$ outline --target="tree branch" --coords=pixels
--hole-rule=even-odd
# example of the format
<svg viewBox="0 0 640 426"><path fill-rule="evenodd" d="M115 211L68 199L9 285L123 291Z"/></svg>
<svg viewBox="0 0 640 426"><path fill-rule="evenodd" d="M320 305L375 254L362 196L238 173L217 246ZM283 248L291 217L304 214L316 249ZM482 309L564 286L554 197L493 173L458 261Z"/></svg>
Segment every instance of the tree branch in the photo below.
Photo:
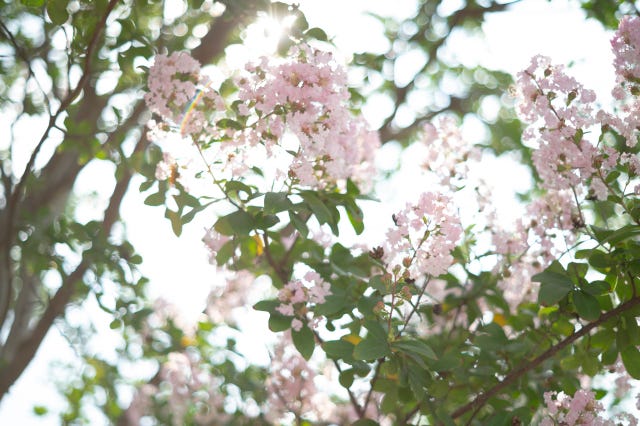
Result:
<svg viewBox="0 0 640 426"><path fill-rule="evenodd" d="M545 361L551 358L574 342L605 322L640 304L640 297L636 297L620 305L614 309L601 315L599 319L588 324L583 327L578 331L569 336L530 361L523 360L521 367L511 372L500 382L485 392L477 395L473 400L454 411L451 417L454 419L458 418L472 410L478 410L492 397L500 393L502 390L511 385L526 373L536 368Z"/></svg>
<svg viewBox="0 0 640 426"><path fill-rule="evenodd" d="M101 19L97 24L88 45L82 69L82 75L75 89L62 101L60 106L54 114L50 115L47 127L31 155L20 178L10 194L6 196L8 200L6 214L1 224L4 229L4 234L0 244L3 250L3 279L0 297L0 325L4 324L13 296L11 263L9 252L13 244L16 215L22 196L23 189L26 184L27 179L31 173L41 148L48 139L51 131L54 127L58 118L79 95L88 82L91 71L91 63L101 35L106 25L106 21L118 2L118 0L110 0Z"/></svg>

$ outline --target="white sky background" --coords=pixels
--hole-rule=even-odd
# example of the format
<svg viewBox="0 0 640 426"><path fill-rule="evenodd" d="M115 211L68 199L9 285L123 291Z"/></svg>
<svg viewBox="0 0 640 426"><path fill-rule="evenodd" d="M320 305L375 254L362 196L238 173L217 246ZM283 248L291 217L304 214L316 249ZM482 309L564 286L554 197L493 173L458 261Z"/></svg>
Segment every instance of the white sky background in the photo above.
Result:
<svg viewBox="0 0 640 426"><path fill-rule="evenodd" d="M488 68L502 69L513 74L526 67L531 57L539 53L552 57L555 63L575 63L569 72L586 86L597 91L599 99L607 100L613 80L612 56L609 45L610 34L604 32L598 22L586 22L583 13L575 3L564 0L523 0L508 12L488 16L483 27L487 37L487 42L477 38L456 40L456 58L466 65L478 61ZM162 210L143 205L144 196L138 195L137 184L133 183L123 205L122 212L126 222L129 239L144 257L143 273L151 279L153 292L182 307L186 315L196 316L203 309L208 293L215 278L215 268L208 264L206 251L201 243L204 227L210 225L215 218L207 219L203 217L186 226L180 239L174 236ZM377 45L387 42L381 34L382 28L378 22L362 14L365 8L381 15L408 16L413 9L413 0L386 1L382 0L300 0L301 7L311 25L323 28L334 40L345 56L361 50L380 50ZM11 424L30 425L54 425L59 423L54 415L36 418L31 415L33 404L54 405L59 400L51 383L51 374L47 364L53 359L63 359L70 356L66 341L57 333L50 333L36 358L0 406L0 425L9 420ZM400 199L379 205L380 217L388 218L397 208ZM80 179L76 187L79 192L94 191L93 182ZM506 173L517 174L518 170L501 164ZM504 183L504 176L499 176L496 181ZM527 180L525 176L518 184L526 184ZM388 220L379 228L386 229ZM504 199L509 202L506 189Z"/></svg>

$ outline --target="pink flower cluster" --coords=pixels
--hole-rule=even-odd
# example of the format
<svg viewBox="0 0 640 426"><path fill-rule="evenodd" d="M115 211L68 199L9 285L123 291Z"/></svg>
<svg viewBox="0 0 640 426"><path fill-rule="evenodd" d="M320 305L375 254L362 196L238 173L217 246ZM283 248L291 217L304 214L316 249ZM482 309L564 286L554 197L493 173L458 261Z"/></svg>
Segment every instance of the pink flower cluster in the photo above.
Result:
<svg viewBox="0 0 640 426"><path fill-rule="evenodd" d="M232 311L237 308L246 307L250 296L251 290L256 278L253 274L245 270L233 271L228 271L224 269L218 269L217 273L225 277L224 285L212 289L208 296L207 300L206 313L214 323L221 323L232 324L236 322L232 315Z"/></svg>
<svg viewBox="0 0 640 426"><path fill-rule="evenodd" d="M640 123L640 18L636 16L625 16L620 22L619 27L611 41L614 57L614 64L616 75L616 85L613 90L613 96L620 104L616 115L601 112L599 116L600 120L613 128L626 139L626 144L630 147L634 147L638 142Z"/></svg>
<svg viewBox="0 0 640 426"><path fill-rule="evenodd" d="M422 141L427 150L424 167L437 175L442 185L456 190L455 186L467 177L469 169L469 160L479 160L481 154L480 150L467 142L462 136L460 129L454 117L442 117L434 124L429 123L424 126Z"/></svg>
<svg viewBox="0 0 640 426"><path fill-rule="evenodd" d="M316 188L333 187L351 178L364 191L370 190L374 171L374 156L380 144L377 132L371 132L363 118L354 116L349 107L346 72L336 62L330 53L302 44L293 48L286 59L262 58L259 63L247 65L245 71L234 80L238 88L237 99L228 110L222 97L200 73L200 65L186 53L174 53L169 56L159 55L150 70L148 80L149 92L144 97L151 111L156 113L164 120L160 124L150 121L150 138L163 139L172 131L191 138L205 153L208 168L229 173L226 178L239 178L252 166L263 168L267 160L274 159L272 166L277 168L277 176L287 178L302 186ZM159 169L160 176L167 176L165 163ZM283 156L287 156L289 161L282 161Z"/></svg>
<svg viewBox="0 0 640 426"><path fill-rule="evenodd" d="M348 178L367 186L372 177L374 155L380 143L376 132L369 131L364 119L354 117L348 107L349 94L346 84L346 74L343 68L337 65L330 53L321 51L304 44L293 48L288 58L283 61L278 61L272 58L263 58L259 64L246 66L247 75L237 79L240 100L244 102L240 109L240 114L257 116L256 124L242 136L249 145L264 143L269 151L276 145L281 144L287 130L295 136L298 142L288 173L296 178L301 185L320 188Z"/></svg>
<svg viewBox="0 0 640 426"><path fill-rule="evenodd" d="M307 304L321 304L325 302L325 297L331 294L329 283L325 282L317 272L313 271L308 271L304 276L302 280L293 280L286 284L278 293L278 298L281 303L276 309L280 313L287 316L295 316L304 317L307 310ZM292 320L292 328L298 332L302 327L304 323L297 317Z"/></svg>
<svg viewBox="0 0 640 426"><path fill-rule="evenodd" d="M205 234L202 240L204 243L209 253L209 262L212 264L216 264L216 255L220 250L231 238L218 232L212 228L205 231Z"/></svg>
<svg viewBox="0 0 640 426"><path fill-rule="evenodd" d="M492 242L495 248L495 253L501 256L496 269L503 271L504 276L499 285L503 288L505 298L513 308L525 300L530 300L536 297L538 284L531 282L532 276L541 271L565 251L567 247L574 243L576 238L574 230L580 225L581 219L573 198L573 194L568 189L559 191L549 191L529 204L524 215L516 221L514 229L505 229L501 223L492 223Z"/></svg>
<svg viewBox="0 0 640 426"><path fill-rule="evenodd" d="M531 123L523 135L524 141L536 141L540 146L533 152L533 161L537 171L543 181L545 187L552 189L565 189L578 186L592 176L594 172L593 163L596 152L595 146L583 138L584 131L596 123L593 114L594 92L586 89L574 79L565 74L564 67L551 65L549 57L535 56L526 70L518 74L517 82L521 95L521 101L517 109L524 120Z"/></svg>
<svg viewBox="0 0 640 426"><path fill-rule="evenodd" d="M533 154L533 161L546 189L569 189L580 190L582 186L588 186L593 196L601 200L606 199L610 191L605 182L608 175L616 165L630 164L630 177L638 176L635 165L639 162L636 155L629 159L629 154L621 154L611 147L606 146L606 134L611 131L625 138L627 146L634 147L638 142L640 123L640 18L627 16L623 18L611 42L615 59L616 85L612 93L617 102L615 114L602 110L594 111L595 94L565 74L563 66L552 66L548 57L536 56L526 70L518 74L518 87L521 97L518 109L522 119L531 124L523 135L524 140L537 143L538 147ZM583 137L596 129L597 124L603 133L595 146Z"/></svg>
<svg viewBox="0 0 640 426"><path fill-rule="evenodd" d="M283 340L276 346L270 369L271 374L266 383L269 396L269 400L267 417L276 424L287 413L294 413L298 419L314 411L315 405L313 400L318 392L314 383L315 372L298 352L294 350L285 350L292 347L289 336L285 336Z"/></svg>
<svg viewBox="0 0 640 426"><path fill-rule="evenodd" d="M452 264L454 260L451 254L462 234L462 228L458 217L452 210L451 201L447 196L437 193L426 192L422 194L415 205L410 203L400 212L394 215L395 226L388 230L383 248L384 252L383 261L392 268L403 265L414 279L426 275L435 277L445 273Z"/></svg>
<svg viewBox="0 0 640 426"><path fill-rule="evenodd" d="M180 352L173 352L168 355L166 362L161 365L159 375L162 385L150 384L143 385L135 395L126 414L127 418L134 424L138 424L141 418L153 411L152 407L156 404L161 407L160 413L170 419L172 425L182 425L189 420L186 416L193 416L192 423L196 425L221 424L229 421L230 417L224 410L225 396L219 392L219 384L213 376L199 367L198 361L188 354Z"/></svg>
<svg viewBox="0 0 640 426"><path fill-rule="evenodd" d="M545 392L544 397L546 405L546 411L545 416L539 426L550 426L563 425L572 426L576 425L587 426L613 426L617 423L601 416L604 412L604 408L600 402L596 400L593 392L580 389L576 391L573 398L563 393L557 394L555 391L551 392ZM615 417L627 420L629 425L633 426L637 425L637 419L633 416L623 412Z"/></svg>
<svg viewBox="0 0 640 426"><path fill-rule="evenodd" d="M145 102L151 111L161 116L170 127L178 127L181 135L195 135L210 131L209 118L212 110L225 111L225 105L221 96L214 90L210 88L208 80L200 74L200 64L188 54L184 52L175 52L170 55L157 55L154 64L149 70L148 83L149 92L145 96Z"/></svg>
<svg viewBox="0 0 640 426"><path fill-rule="evenodd" d="M617 89L618 98L622 98L625 93L620 90L627 89L626 93L637 95L638 85L640 82L640 18L636 16L624 16L619 24L619 27L611 41L611 44L614 55L614 65L617 77L617 82L621 85Z"/></svg>

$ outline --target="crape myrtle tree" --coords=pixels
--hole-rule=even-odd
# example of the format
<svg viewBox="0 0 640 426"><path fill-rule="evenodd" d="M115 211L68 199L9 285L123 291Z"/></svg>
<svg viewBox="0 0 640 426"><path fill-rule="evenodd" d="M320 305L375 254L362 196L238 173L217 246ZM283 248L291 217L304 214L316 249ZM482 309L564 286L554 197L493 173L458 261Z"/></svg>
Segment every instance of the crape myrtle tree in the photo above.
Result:
<svg viewBox="0 0 640 426"><path fill-rule="evenodd" d="M380 424L608 424L600 398L613 392L613 406L627 396L629 377L640 378L637 287L640 270L637 139L640 48L640 27L633 4L588 1L583 8L617 32L612 40L615 105L605 108L561 66L540 55L513 81L504 72L465 68L446 55L448 37L457 31L477 31L485 15L508 9L508 3L469 2L450 12L437 2L418 1L415 15L404 21L381 17L390 43L386 54L359 52L348 65L339 61L324 30L310 27L298 6L254 1L165 3L152 1L49 1L3 2L0 20L2 113L4 130L0 224L0 396L5 396L32 360L49 329L56 323L83 362L60 387L69 404L60 421L70 423L97 422L97 416L117 424ZM198 215L211 221L203 239L225 285L214 288L196 324L186 324L168 302L147 300L144 279L136 268L141 261L119 220L119 207L134 174L141 174L147 205L160 206L177 236ZM367 237L362 206L376 199L376 151L389 141L413 149L421 170L413 185L420 190L388 219L388 230L376 242ZM509 224L491 202L491 189L473 177L485 155L516 151L536 182L525 195L521 217ZM226 66L225 47L243 41L245 26L266 14L287 24L288 31L272 56L250 60L242 70ZM235 348L233 307L266 311L269 327L277 337L269 365L253 365ZM94 306L105 311L119 340L116 360L95 350L97 325L73 322L71 312ZM98 162L110 164L110 193L103 201L78 197L72 190L79 176ZM393 106L379 129L371 129L360 112L374 94L386 95ZM486 139L474 147L460 135L461 121L471 113L486 125ZM253 306L246 305L257 280L271 285L271 294ZM402 82L395 74L408 54L415 59L415 77ZM127 377L122 365L155 365L148 377ZM616 375L617 386L600 389L589 379L607 371ZM105 211L93 220L84 220L77 210L92 202ZM486 112L480 107L486 99L502 100L498 111ZM35 413L46 414L46 402L34 401ZM168 10L168 6L185 8L181 16ZM202 66L211 64L220 72L210 74ZM355 237L343 239L347 223ZM636 421L623 413L615 421Z"/></svg>

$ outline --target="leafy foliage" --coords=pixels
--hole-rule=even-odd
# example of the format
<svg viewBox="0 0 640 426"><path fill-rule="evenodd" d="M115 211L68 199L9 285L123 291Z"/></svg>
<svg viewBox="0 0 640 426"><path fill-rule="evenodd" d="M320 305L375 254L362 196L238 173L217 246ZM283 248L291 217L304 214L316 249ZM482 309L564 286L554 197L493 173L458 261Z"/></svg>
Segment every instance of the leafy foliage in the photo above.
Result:
<svg viewBox="0 0 640 426"><path fill-rule="evenodd" d="M481 246L482 223L468 225L460 237L448 227L436 198L427 198L391 218L391 230L408 230L398 238L408 252L397 265L389 255L400 246L353 248L340 236L367 236L364 185L353 176L310 187L293 170L277 186L270 182L269 165L249 167L241 174L215 175L206 159L207 150L231 144L242 132L254 130L260 120L280 119L289 126L304 107L283 102L267 113L243 97L240 80L229 77L214 89L225 103L213 122L217 131L193 145L206 166L197 177L211 186L200 194L184 181L186 170L168 163L140 123L148 117L139 94L147 86L148 65L158 52L190 50L201 63L225 66L224 47L243 41L245 27L259 15L287 21L289 30L276 49L282 58L298 46L332 44L324 29L311 27L299 6L277 2L187 0L183 15L167 17L163 1L25 1L0 4L0 70L0 111L12 120L9 148L3 152L0 222L0 327L7 339L0 345L0 396L4 396L29 364L49 329L57 322L81 361L59 385L68 405L60 420L66 423L90 422L87 407L98 408L110 423L135 424L142 412L161 424L272 424L281 421L304 425L326 422L372 425L386 419L398 424L529 424L541 421L545 392L557 389L578 396L579 376L594 377L619 361L630 376L640 380L639 326L640 208L637 195L627 188L637 181L632 162L619 163L600 178L608 196L590 195L579 201L570 231L579 236L576 246L559 255L550 248L532 258ZM417 143L426 124L449 114L461 118L474 112L489 132L479 148L497 155L515 150L541 185L522 198L533 200L550 191L534 168L535 159L521 138L523 126L503 97L512 77L502 72L478 67L470 69L446 59L447 39L457 31L477 31L486 15L508 9L506 3L469 3L443 14L440 0L418 1L415 16L402 20L378 16L390 41L388 51L356 53L351 68L364 76L361 86L350 88L349 111L357 113L373 92L390 98L394 106L379 128L382 142L396 141L405 147ZM161 208L177 237L198 216L214 217L207 243L226 283L194 325L186 326L169 306L151 302L139 266L143 260L116 225L122 197L136 173L148 206ZM243 332L230 313L233 295L246 308L251 286L264 278L272 292L252 307L285 342L275 347L270 366L255 365L235 341ZM102 198L106 207L102 219L84 220L80 208L91 201L71 192L81 172L97 162L109 162L116 181ZM15 129L33 119L48 123L23 170L15 154L24 137ZM341 391L325 404L333 410L317 410L313 374L332 368ZM634 6L603 1L582 3L584 10L611 28ZM516 302L504 290L517 262L529 262L532 287ZM621 131L603 126L598 144L637 158L638 147L626 145ZM401 81L391 73L409 54L422 58L411 78ZM117 341L113 357L97 351L93 345L106 325ZM273 148L278 121L261 130L257 146ZM150 363L154 372L136 377L123 373L123 366ZM447 253L421 252L436 237L456 248ZM480 105L487 99L501 100L497 119L483 115ZM78 321L73 312L91 312L97 306L108 320ZM331 155L314 160L313 173L325 178ZM308 61L323 50L299 50L297 60ZM567 229L546 223L543 234L567 234ZM295 73L286 75L296 89L309 85ZM428 272L438 254L447 272ZM569 139L578 145L587 133L580 127ZM408 125L397 118L404 109L415 117ZM441 83L454 75L459 84L454 91ZM39 401L33 413L48 416L48 406ZM328 128L329 108L314 123ZM165 178L158 178L158 163L171 166ZM431 93L419 108L409 100ZM558 93L542 93L550 106ZM567 108L579 96L573 91L566 100ZM302 148L285 153L299 160ZM300 132L314 136L318 129L305 128ZM493 268L486 268L484 259L494 259ZM197 93L215 88L207 82ZM55 147L46 160L45 146ZM315 99L306 108L323 104Z"/></svg>

